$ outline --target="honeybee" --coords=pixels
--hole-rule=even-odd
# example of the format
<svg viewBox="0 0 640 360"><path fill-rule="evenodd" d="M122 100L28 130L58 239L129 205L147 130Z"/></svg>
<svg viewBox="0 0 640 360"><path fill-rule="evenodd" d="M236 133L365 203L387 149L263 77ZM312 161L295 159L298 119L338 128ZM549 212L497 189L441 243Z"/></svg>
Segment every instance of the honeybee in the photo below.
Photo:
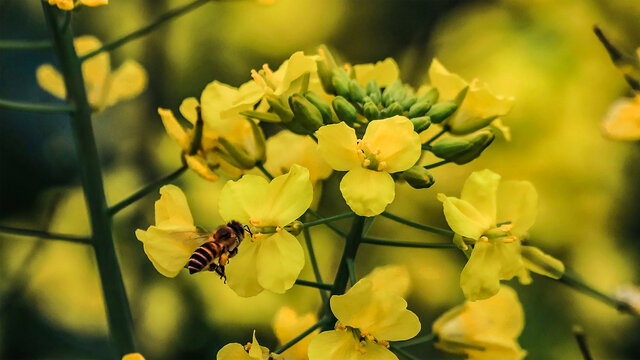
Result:
<svg viewBox="0 0 640 360"><path fill-rule="evenodd" d="M204 270L215 271L222 278L226 281L225 266L230 258L237 254L239 245L243 239L245 230L251 234L248 225L243 225L237 221L233 220L228 223L219 227L213 232L207 235L209 240L196 249L190 258L188 264L184 267L188 268L190 275Z"/></svg>

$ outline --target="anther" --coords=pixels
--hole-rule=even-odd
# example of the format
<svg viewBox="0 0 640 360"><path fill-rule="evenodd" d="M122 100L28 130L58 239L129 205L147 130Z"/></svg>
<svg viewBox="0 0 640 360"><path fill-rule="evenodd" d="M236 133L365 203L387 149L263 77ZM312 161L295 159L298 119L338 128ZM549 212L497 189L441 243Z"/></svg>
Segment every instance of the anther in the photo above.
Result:
<svg viewBox="0 0 640 360"><path fill-rule="evenodd" d="M249 351L251 349L252 343L248 342L244 347L246 351Z"/></svg>
<svg viewBox="0 0 640 360"><path fill-rule="evenodd" d="M372 162L368 159L366 159L363 161L363 165L366 167L368 167L371 163Z"/></svg>
<svg viewBox="0 0 640 360"><path fill-rule="evenodd" d="M281 232L282 230L283 229L279 226L276 227L276 232Z"/></svg>
<svg viewBox="0 0 640 360"><path fill-rule="evenodd" d="M329 63L326 54L322 48L319 48L318 51L319 56L323 59L323 61L327 67L329 67Z"/></svg>
<svg viewBox="0 0 640 360"><path fill-rule="evenodd" d="M273 71L270 69L269 65L265 63L266 64L263 64L262 68L265 73L265 74L267 77L271 77L273 75Z"/></svg>
<svg viewBox="0 0 640 360"><path fill-rule="evenodd" d="M508 236L504 238L503 242L506 243L513 243L517 238L514 236Z"/></svg>
<svg viewBox="0 0 640 360"><path fill-rule="evenodd" d="M385 161L381 161L380 163L379 161L378 167L378 171L380 171L386 168L387 167L387 163Z"/></svg>
<svg viewBox="0 0 640 360"><path fill-rule="evenodd" d="M346 330L346 327L344 325L339 322L337 322L335 328L338 330Z"/></svg>
<svg viewBox="0 0 640 360"><path fill-rule="evenodd" d="M261 222L260 220L254 219L249 219L250 224L254 226L258 226Z"/></svg>
<svg viewBox="0 0 640 360"><path fill-rule="evenodd" d="M489 241L488 237L486 236L482 236L481 235L480 240L486 243L490 242Z"/></svg>
<svg viewBox="0 0 640 360"><path fill-rule="evenodd" d="M263 78L260 75L255 69L252 69L251 72L251 76L257 84L261 86L266 87L266 85Z"/></svg>
<svg viewBox="0 0 640 360"><path fill-rule="evenodd" d="M508 232L512 230L514 226L512 225L514 224L504 224L500 226L499 229L504 232Z"/></svg>
<svg viewBox="0 0 640 360"><path fill-rule="evenodd" d="M391 347L390 346L389 342L382 340L377 340L377 344L381 345L387 348Z"/></svg>

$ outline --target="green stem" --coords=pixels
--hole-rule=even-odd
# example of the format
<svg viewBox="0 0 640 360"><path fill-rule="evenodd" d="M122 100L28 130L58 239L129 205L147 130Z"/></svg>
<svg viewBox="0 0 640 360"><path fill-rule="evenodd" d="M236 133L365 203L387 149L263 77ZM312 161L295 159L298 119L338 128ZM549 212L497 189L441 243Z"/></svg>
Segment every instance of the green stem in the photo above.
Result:
<svg viewBox="0 0 640 360"><path fill-rule="evenodd" d="M168 183L169 183L177 178L188 169L188 165L183 165L173 172L166 176L152 183L147 185L133 194L121 201L116 204L108 209L108 214L112 216L123 209L140 199L151 192Z"/></svg>
<svg viewBox="0 0 640 360"><path fill-rule="evenodd" d="M120 359L123 355L136 352L134 341L132 318L112 238L110 219L106 202L99 159L91 121L91 109L87 98L80 60L76 54L73 42L72 25L63 32L59 26L60 20L64 21L65 13L44 2L42 4L46 20L52 35L55 52L62 71L67 92L67 101L75 106L76 111L71 114L71 128L79 163L80 173L90 220L94 249L101 281L108 323L116 357Z"/></svg>
<svg viewBox="0 0 640 360"><path fill-rule="evenodd" d="M31 41L27 40L2 40L0 43L0 50L12 50L16 51L29 50L41 50L50 49L52 46L51 42L46 40L35 40Z"/></svg>
<svg viewBox="0 0 640 360"><path fill-rule="evenodd" d="M334 295L341 295L345 293L349 277L348 259L354 260L362 238L362 234L366 217L355 216L349 233L346 238L345 246L335 279L331 290L330 297ZM330 311L326 314L331 320L323 327L323 331L330 330L333 326L336 320L335 316Z"/></svg>
<svg viewBox="0 0 640 360"><path fill-rule="evenodd" d="M419 358L411 354L407 351L403 349L393 345L390 345L390 350L402 356L407 359L412 360L420 360Z"/></svg>
<svg viewBox="0 0 640 360"><path fill-rule="evenodd" d="M348 268L349 273L349 277L351 285L352 286L354 286L357 281L355 270L355 268L354 259L348 258L346 263Z"/></svg>
<svg viewBox="0 0 640 360"><path fill-rule="evenodd" d="M341 237L346 237L347 235L346 233L335 226L329 223L323 224ZM307 209L307 211L306 212L316 217L317 218L323 218L320 214L315 211L311 209Z"/></svg>
<svg viewBox="0 0 640 360"><path fill-rule="evenodd" d="M374 238L370 237L365 237L362 239L362 243L399 247L420 248L446 249L457 249L456 245L452 243L423 243L419 242L399 241L390 240Z"/></svg>
<svg viewBox="0 0 640 360"><path fill-rule="evenodd" d="M269 180L273 180L274 178L274 176L265 168L263 163L261 162L257 162L255 165Z"/></svg>
<svg viewBox="0 0 640 360"><path fill-rule="evenodd" d="M308 227L303 227L303 234L309 255L316 282L323 283L322 277L320 271L317 259L315 253L311 236L310 231ZM328 296L324 291L320 290L319 292L324 306L326 306L328 302ZM306 219L306 215L303 215L303 219Z"/></svg>
<svg viewBox="0 0 640 360"><path fill-rule="evenodd" d="M87 237L75 235L61 234L38 230L23 229L5 226L0 226L0 233L6 233L20 236L24 236L40 238L52 240L61 240L79 243L90 244L92 241L90 237Z"/></svg>
<svg viewBox="0 0 640 360"><path fill-rule="evenodd" d="M273 353L280 354L296 344L310 334L330 321L330 318L324 318L313 325L303 332L287 343L276 349Z"/></svg>
<svg viewBox="0 0 640 360"><path fill-rule="evenodd" d="M584 331L581 326L574 325L573 329L573 333L575 337L584 360L593 360L593 358L589 349L588 345L586 341L586 337Z"/></svg>
<svg viewBox="0 0 640 360"><path fill-rule="evenodd" d="M615 298L600 291L587 284L577 276L566 269L565 272L561 278L557 279L557 281L570 287L575 290L579 291L616 309L621 312L625 312L640 317L640 314L634 310L632 306L626 302Z"/></svg>
<svg viewBox="0 0 640 360"><path fill-rule="evenodd" d="M403 348L421 344L433 341L436 337L436 334L432 333L427 335L416 338L410 340L399 342L395 342L394 341L393 346L397 348Z"/></svg>
<svg viewBox="0 0 640 360"><path fill-rule="evenodd" d="M447 127L445 125L441 131L436 134L426 142L423 144L428 146L444 134L448 131Z"/></svg>
<svg viewBox="0 0 640 360"><path fill-rule="evenodd" d="M319 225L321 225L340 220L352 217L355 215L353 212L349 212L341 214L325 218L321 218L313 221L303 223L304 227L307 228Z"/></svg>
<svg viewBox="0 0 640 360"><path fill-rule="evenodd" d="M296 285L306 286L308 287L312 287L324 290L329 290L333 289L331 284L327 284L315 282L299 279L298 278L295 282Z"/></svg>
<svg viewBox="0 0 640 360"><path fill-rule="evenodd" d="M23 102L4 99L0 99L0 108L4 108L12 110L45 113L70 113L74 111L74 107L66 104L43 104Z"/></svg>
<svg viewBox="0 0 640 360"><path fill-rule="evenodd" d="M381 215L399 223L412 227L422 230L450 237L454 236L454 232L450 230L431 226L418 223L412 221L393 214L384 211Z"/></svg>
<svg viewBox="0 0 640 360"><path fill-rule="evenodd" d="M429 169L437 168L438 167L446 164L450 162L449 160L444 160L431 164L423 166L423 168L428 170Z"/></svg>
<svg viewBox="0 0 640 360"><path fill-rule="evenodd" d="M166 22L174 19L189 12L198 8L203 5L212 1L213 0L196 0L183 6L170 10L151 23L120 38L111 42L105 44L101 47L82 56L80 61L84 61L101 53L106 51L110 51L119 47L131 41L139 38L149 33L159 26Z"/></svg>

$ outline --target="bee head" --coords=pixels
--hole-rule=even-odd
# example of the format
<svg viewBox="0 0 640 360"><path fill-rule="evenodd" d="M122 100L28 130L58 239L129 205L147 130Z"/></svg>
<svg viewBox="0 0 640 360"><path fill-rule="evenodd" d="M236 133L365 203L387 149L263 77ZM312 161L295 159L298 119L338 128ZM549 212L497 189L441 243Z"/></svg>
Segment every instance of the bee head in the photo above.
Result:
<svg viewBox="0 0 640 360"><path fill-rule="evenodd" d="M243 228L242 224L237 221L233 220L226 225L233 229L233 230L237 238L241 239L244 237L244 233L245 229Z"/></svg>

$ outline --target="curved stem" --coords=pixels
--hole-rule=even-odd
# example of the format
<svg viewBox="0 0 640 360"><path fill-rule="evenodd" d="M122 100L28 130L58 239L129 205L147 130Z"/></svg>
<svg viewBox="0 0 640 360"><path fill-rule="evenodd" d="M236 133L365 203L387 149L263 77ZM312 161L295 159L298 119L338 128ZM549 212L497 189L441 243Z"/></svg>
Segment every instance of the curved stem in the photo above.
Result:
<svg viewBox="0 0 640 360"><path fill-rule="evenodd" d="M346 233L338 228L332 224L328 223L323 224L341 237L345 238L347 235ZM306 212L320 219L322 217L320 214L313 210L309 208Z"/></svg>
<svg viewBox="0 0 640 360"><path fill-rule="evenodd" d="M436 134L426 142L425 143L424 145L425 145L428 146L444 134L448 131L447 127L445 125L441 131ZM424 148L425 147L423 145L423 150Z"/></svg>
<svg viewBox="0 0 640 360"><path fill-rule="evenodd" d="M412 360L420 360L419 358L411 354L405 350L401 348L394 345L390 345L390 350L402 356L407 359Z"/></svg>
<svg viewBox="0 0 640 360"><path fill-rule="evenodd" d="M296 285L306 286L308 287L312 287L324 290L329 290L333 289L331 284L327 284L315 282L299 279L298 278L295 282Z"/></svg>
<svg viewBox="0 0 640 360"><path fill-rule="evenodd" d="M352 217L355 215L353 212L349 212L341 214L325 218L321 218L313 221L308 222L304 222L303 225L306 228L312 227L314 226L321 225L340 220Z"/></svg>
<svg viewBox="0 0 640 360"><path fill-rule="evenodd" d="M416 338L410 340L399 342L395 342L394 341L393 346L397 348L403 348L407 347L421 344L433 341L436 337L436 334L432 333L427 335Z"/></svg>
<svg viewBox="0 0 640 360"><path fill-rule="evenodd" d="M579 326L575 325L572 330L577 342L584 360L593 360L593 358L590 351L586 340L586 336L584 330Z"/></svg>
<svg viewBox="0 0 640 360"><path fill-rule="evenodd" d="M362 243L398 247L421 248L444 249L456 249L457 247L454 243L425 243L417 242L401 241L397 241L367 237L362 238Z"/></svg>
<svg viewBox="0 0 640 360"><path fill-rule="evenodd" d="M318 283L323 283L322 278L317 259L315 253L311 236L310 231L308 227L303 227L303 235L306 244L315 278ZM326 306L328 302L328 296L324 291L320 290L320 295L324 306ZM303 215L303 219L306 218L306 215Z"/></svg>
<svg viewBox="0 0 640 360"><path fill-rule="evenodd" d="M72 25L62 30L59 24L65 20L65 12L42 2L45 17L53 38L54 49L61 68L67 92L67 101L77 109L71 115L71 129L78 157L81 178L90 220L94 249L101 281L111 338L115 349L115 355L119 358L126 354L137 352L134 342L132 318L116 254L111 231L111 224L105 197L99 158L91 122L92 111L87 98L80 60L75 51L73 42Z"/></svg>
<svg viewBox="0 0 640 360"><path fill-rule="evenodd" d="M72 242L87 244L91 244L91 238L82 236L74 235L62 234L54 233L46 231L36 230L23 229L5 226L0 226L0 233L6 233L20 236L24 236L33 237L51 240L62 240Z"/></svg>
<svg viewBox="0 0 640 360"><path fill-rule="evenodd" d="M303 332L287 343L276 349L273 353L280 354L288 349L319 328L329 322L329 318L324 318L313 325Z"/></svg>
<svg viewBox="0 0 640 360"><path fill-rule="evenodd" d="M431 226L418 223L384 211L381 215L399 223L422 230L442 235L447 236L454 236L454 232L450 230Z"/></svg>
<svg viewBox="0 0 640 360"><path fill-rule="evenodd" d="M450 162L449 160L444 160L431 164L423 166L423 168L429 170L427 169L432 169L446 164Z"/></svg>
<svg viewBox="0 0 640 360"><path fill-rule="evenodd" d="M263 163L259 162L258 161L255 165L269 180L273 180L274 178L274 176L265 168Z"/></svg>
<svg viewBox="0 0 640 360"><path fill-rule="evenodd" d="M74 107L66 104L45 104L16 101L4 99L0 99L0 108L3 108L12 110L33 112L44 113L70 113L74 111Z"/></svg>

